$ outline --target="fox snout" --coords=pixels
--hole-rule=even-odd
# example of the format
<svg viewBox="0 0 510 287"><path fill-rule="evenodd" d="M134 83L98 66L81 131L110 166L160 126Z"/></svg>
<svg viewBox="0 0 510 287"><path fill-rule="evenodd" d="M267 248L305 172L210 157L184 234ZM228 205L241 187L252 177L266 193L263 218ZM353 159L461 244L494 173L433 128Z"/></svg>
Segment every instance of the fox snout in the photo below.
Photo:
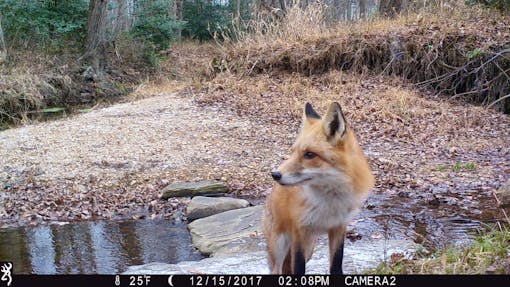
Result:
<svg viewBox="0 0 510 287"><path fill-rule="evenodd" d="M278 170L275 170L271 172L271 174L272 178L279 184L285 186L293 186L303 184L313 179L314 177L313 171L307 172L285 173L283 173Z"/></svg>
<svg viewBox="0 0 510 287"><path fill-rule="evenodd" d="M278 181L282 178L282 174L278 171L272 171L271 174L272 178L276 181Z"/></svg>

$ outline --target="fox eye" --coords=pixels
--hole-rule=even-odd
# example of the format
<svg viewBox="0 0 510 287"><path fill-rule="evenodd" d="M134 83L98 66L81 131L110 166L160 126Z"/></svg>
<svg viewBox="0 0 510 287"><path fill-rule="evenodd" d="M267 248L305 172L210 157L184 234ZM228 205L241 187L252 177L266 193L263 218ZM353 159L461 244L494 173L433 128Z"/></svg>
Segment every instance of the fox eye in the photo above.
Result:
<svg viewBox="0 0 510 287"><path fill-rule="evenodd" d="M318 155L312 152L305 152L304 157L306 159L312 159L316 157Z"/></svg>

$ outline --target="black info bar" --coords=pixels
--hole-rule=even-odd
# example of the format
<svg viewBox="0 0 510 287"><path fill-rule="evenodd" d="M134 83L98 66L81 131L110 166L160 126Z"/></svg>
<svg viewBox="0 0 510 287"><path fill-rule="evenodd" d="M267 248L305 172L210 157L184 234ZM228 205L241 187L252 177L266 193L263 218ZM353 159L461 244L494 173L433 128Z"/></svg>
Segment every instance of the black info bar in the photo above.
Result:
<svg viewBox="0 0 510 287"><path fill-rule="evenodd" d="M187 287L203 286L207 287L226 286L224 287L235 286L271 287L278 286L397 286L430 286L434 287L449 286L477 287L492 284L491 286L507 286L510 281L510 276L506 275L307 275L303 276L281 275L155 275L19 275L13 274L10 280L0 280L0 286L26 287L41 286L52 286L56 287L63 286L77 287L81 286L104 287L136 287L141 286L150 287L154 286Z"/></svg>

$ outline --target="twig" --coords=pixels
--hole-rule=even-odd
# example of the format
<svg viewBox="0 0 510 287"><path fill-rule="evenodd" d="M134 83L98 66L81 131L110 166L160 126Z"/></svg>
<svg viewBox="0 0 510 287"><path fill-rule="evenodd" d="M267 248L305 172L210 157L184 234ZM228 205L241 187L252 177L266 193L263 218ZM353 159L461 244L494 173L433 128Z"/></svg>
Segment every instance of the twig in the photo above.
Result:
<svg viewBox="0 0 510 287"><path fill-rule="evenodd" d="M384 75L388 67L390 67L390 66L397 57L395 55L385 67L381 73L382 74Z"/></svg>
<svg viewBox="0 0 510 287"><path fill-rule="evenodd" d="M468 91L466 92L455 94L455 95L451 97L452 100L465 95L481 93L486 91L490 89L488 88L488 87L481 90Z"/></svg>
<svg viewBox="0 0 510 287"><path fill-rule="evenodd" d="M508 95L501 97L493 102L489 105L488 104L487 109L489 109L494 105L499 102L505 99L510 97L510 94L506 94Z"/></svg>
<svg viewBox="0 0 510 287"><path fill-rule="evenodd" d="M424 81L415 84L417 85L417 86L430 84L435 82L439 82L444 80L455 75L463 70L467 72L466 68L470 66L470 65L474 63L474 60L467 62L463 67L458 67L453 71L449 73L441 75L435 78ZM501 56L506 53L510 53L510 49L505 49L496 53L489 59L476 68L470 71L469 74L475 74L479 72L483 67L492 62L497 58ZM445 65L450 68L454 68L452 66L448 65L445 63L442 64Z"/></svg>
<svg viewBox="0 0 510 287"><path fill-rule="evenodd" d="M460 70L459 68L458 70L445 74L435 77L435 78L420 82L419 82L415 84L416 86L425 85L431 84L431 83L443 81L445 79L453 76L457 74Z"/></svg>
<svg viewBox="0 0 510 287"><path fill-rule="evenodd" d="M458 71L459 71L467 66L458 67L452 66L448 64L441 60L440 59L440 64L445 67L451 69Z"/></svg>
<svg viewBox="0 0 510 287"><path fill-rule="evenodd" d="M476 73L483 67L489 63L493 61L498 57L501 56L506 53L510 53L510 49L506 49L496 53L495 53L493 57L492 57L488 60L483 63L476 69L472 72Z"/></svg>
<svg viewBox="0 0 510 287"><path fill-rule="evenodd" d="M504 74L509 81L510 81L510 77L507 73L509 70L510 72L510 69L505 70L499 66L500 65L496 62L494 62L495 66L500 70L502 74ZM498 76L499 78L499 75Z"/></svg>
<svg viewBox="0 0 510 287"><path fill-rule="evenodd" d="M439 58L439 53L438 49L434 49L435 51L435 58L427 64L426 70L428 70L433 63Z"/></svg>
<svg viewBox="0 0 510 287"><path fill-rule="evenodd" d="M247 75L251 75L254 69L258 63L259 61L259 59L257 59L250 69L248 73L245 74Z"/></svg>
<svg viewBox="0 0 510 287"><path fill-rule="evenodd" d="M12 120L16 120L16 118L10 114L6 112L5 112L2 110L0 110L0 115L3 115L12 119Z"/></svg>

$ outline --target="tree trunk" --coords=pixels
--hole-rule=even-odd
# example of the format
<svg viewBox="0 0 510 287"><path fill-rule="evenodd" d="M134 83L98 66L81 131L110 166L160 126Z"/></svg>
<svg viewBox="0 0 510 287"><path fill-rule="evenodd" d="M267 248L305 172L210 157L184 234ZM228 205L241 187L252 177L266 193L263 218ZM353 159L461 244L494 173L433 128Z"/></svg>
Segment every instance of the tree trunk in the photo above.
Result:
<svg viewBox="0 0 510 287"><path fill-rule="evenodd" d="M332 0L332 5L333 5L331 13L333 22L337 22L341 20L345 20L345 10L343 9L341 9L341 5L340 0ZM343 0L345 1L347 0Z"/></svg>
<svg viewBox="0 0 510 287"><path fill-rule="evenodd" d="M352 9L351 0L346 0L345 2L346 20L348 21L352 20Z"/></svg>
<svg viewBox="0 0 510 287"><path fill-rule="evenodd" d="M175 10L175 17L177 21L182 21L183 19L183 0L174 0ZM180 26L177 30L176 35L176 39L179 40L181 39L182 29Z"/></svg>
<svg viewBox="0 0 510 287"><path fill-rule="evenodd" d="M3 31L2 26L2 14L0 14L0 64L7 61L7 49L6 45Z"/></svg>
<svg viewBox="0 0 510 287"><path fill-rule="evenodd" d="M91 65L95 73L100 77L106 64L106 15L108 0L90 0L89 7L89 13L87 27L86 50L84 54L81 58Z"/></svg>
<svg viewBox="0 0 510 287"><path fill-rule="evenodd" d="M299 0L301 1L297 0L299 1L300 8L304 10L305 9L307 8L309 3L308 4L308 0Z"/></svg>
<svg viewBox="0 0 510 287"><path fill-rule="evenodd" d="M241 15L240 11L241 9L241 0L236 0L236 6L237 4L236 11L236 18L239 19L240 19Z"/></svg>
<svg viewBox="0 0 510 287"><path fill-rule="evenodd" d="M137 12L137 0L128 0L128 14L129 14L128 18L128 22L129 28L132 28L134 25L136 20Z"/></svg>
<svg viewBox="0 0 510 287"><path fill-rule="evenodd" d="M366 0L359 0L359 17L360 19L364 19L366 16Z"/></svg>
<svg viewBox="0 0 510 287"><path fill-rule="evenodd" d="M280 6L282 11L285 16L286 13L287 8L286 10L286 4L285 0L279 0Z"/></svg>
<svg viewBox="0 0 510 287"><path fill-rule="evenodd" d="M115 37L129 29L128 9L127 0L117 0L118 5L117 10L116 20L114 32L114 37Z"/></svg>
<svg viewBox="0 0 510 287"><path fill-rule="evenodd" d="M401 11L402 7L402 0L380 0L379 9L379 13L381 16L388 17L392 18L397 16Z"/></svg>

